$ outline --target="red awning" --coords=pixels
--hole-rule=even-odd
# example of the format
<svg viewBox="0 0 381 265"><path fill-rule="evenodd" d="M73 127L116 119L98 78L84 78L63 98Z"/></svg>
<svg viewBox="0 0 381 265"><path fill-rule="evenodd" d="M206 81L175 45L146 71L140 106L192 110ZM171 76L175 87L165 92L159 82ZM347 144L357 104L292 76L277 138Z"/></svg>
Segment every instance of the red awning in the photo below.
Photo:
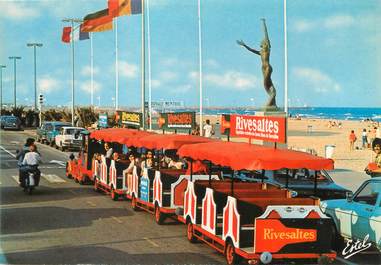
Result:
<svg viewBox="0 0 381 265"><path fill-rule="evenodd" d="M185 145L180 148L177 153L182 157L189 157L195 160L208 160L217 165L223 166L227 166L235 170L276 170L284 168L292 169L305 168L313 170L332 170L334 167L334 160L311 155L307 153L284 149L276 149L269 147L254 145L246 143L226 142L218 141L220 142L215 142L187 145Z"/></svg>
<svg viewBox="0 0 381 265"><path fill-rule="evenodd" d="M91 138L93 138L97 140L102 140L108 142L115 142L124 143L121 141L123 141L128 137L144 136L151 135L151 133L145 131L141 131L132 129L120 128L110 128L108 129L104 129L91 132L90 137Z"/></svg>
<svg viewBox="0 0 381 265"><path fill-rule="evenodd" d="M214 141L216 141L208 138L192 135L167 134L154 134L149 136L141 137L132 137L126 140L125 144L129 146L142 147L149 149L177 149L186 144L204 143Z"/></svg>

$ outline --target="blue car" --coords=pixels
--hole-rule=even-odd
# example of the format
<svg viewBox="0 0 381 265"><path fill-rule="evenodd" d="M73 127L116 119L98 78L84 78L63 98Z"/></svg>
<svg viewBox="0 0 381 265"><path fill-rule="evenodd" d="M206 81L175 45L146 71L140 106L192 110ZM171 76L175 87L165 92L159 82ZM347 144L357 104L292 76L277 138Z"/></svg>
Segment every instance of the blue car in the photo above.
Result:
<svg viewBox="0 0 381 265"><path fill-rule="evenodd" d="M366 241L371 243L381 251L381 177L366 180L354 194L348 193L346 199L330 200L320 202L321 204L322 211L327 215L332 218L335 224L336 231L333 231L338 239L342 238L355 240Z"/></svg>

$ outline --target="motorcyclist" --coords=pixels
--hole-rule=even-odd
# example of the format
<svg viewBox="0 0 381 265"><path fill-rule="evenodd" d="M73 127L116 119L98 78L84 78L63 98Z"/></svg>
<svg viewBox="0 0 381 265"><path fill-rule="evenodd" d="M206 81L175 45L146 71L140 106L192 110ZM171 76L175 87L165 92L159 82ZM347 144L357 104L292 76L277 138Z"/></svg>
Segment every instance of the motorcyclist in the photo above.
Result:
<svg viewBox="0 0 381 265"><path fill-rule="evenodd" d="M39 163L41 163L41 157L39 153L37 152L37 148L34 144L29 147L29 152L26 153L23 160L22 165L25 166L26 172L28 173L32 173L34 174L35 186L38 186L40 178L40 175L41 173L38 168Z"/></svg>
<svg viewBox="0 0 381 265"><path fill-rule="evenodd" d="M25 186L24 185L24 178L26 177L27 171L26 167L22 165L23 160L26 153L29 152L29 149L31 145L34 145L35 140L32 138L27 138L26 142L21 151L18 150L16 157L17 161L18 159L19 173L19 182L21 187Z"/></svg>

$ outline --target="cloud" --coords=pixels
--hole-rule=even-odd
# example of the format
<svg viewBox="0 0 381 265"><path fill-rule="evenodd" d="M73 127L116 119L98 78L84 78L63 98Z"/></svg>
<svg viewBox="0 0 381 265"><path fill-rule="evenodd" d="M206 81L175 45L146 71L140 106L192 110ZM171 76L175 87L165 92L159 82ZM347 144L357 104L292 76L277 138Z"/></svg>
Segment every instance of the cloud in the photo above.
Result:
<svg viewBox="0 0 381 265"><path fill-rule="evenodd" d="M164 71L160 73L159 72L159 76L160 80L167 81L171 81L176 79L178 75L177 74L177 73L169 71Z"/></svg>
<svg viewBox="0 0 381 265"><path fill-rule="evenodd" d="M91 80L89 80L82 82L80 85L80 89L85 92L89 94L91 93ZM93 91L94 93L100 91L101 89L101 84L99 82L93 81Z"/></svg>
<svg viewBox="0 0 381 265"><path fill-rule="evenodd" d="M161 65L166 66L178 66L180 62L179 61L177 58L164 58L166 59L162 59L161 64Z"/></svg>
<svg viewBox="0 0 381 265"><path fill-rule="evenodd" d="M81 75L86 76L91 76L91 66L87 66L89 65L82 67L81 71ZM93 67L93 74L95 75L99 73L99 67Z"/></svg>
<svg viewBox="0 0 381 265"><path fill-rule="evenodd" d="M43 77L38 79L38 88L40 93L46 93L48 94L56 90L59 90L60 88L60 84L61 82L59 80L52 78L48 76L43 76Z"/></svg>
<svg viewBox="0 0 381 265"><path fill-rule="evenodd" d="M329 76L319 70L305 67L297 67L292 69L292 73L295 78L296 78L306 86L312 88L315 92L320 93L325 93L335 91L333 92L338 92L342 89L341 88L340 84L338 83Z"/></svg>
<svg viewBox="0 0 381 265"><path fill-rule="evenodd" d="M10 1L4 1L0 2L0 9L2 12L2 17L4 17L13 20L26 20L31 18L35 18L39 16L40 16L40 10L33 5L31 4L26 4L22 2Z"/></svg>
<svg viewBox="0 0 381 265"><path fill-rule="evenodd" d="M191 90L192 88L193 87L189 84L183 84L185 85L180 85L175 87L175 88L170 91L173 94L184 94Z"/></svg>
<svg viewBox="0 0 381 265"><path fill-rule="evenodd" d="M161 86L162 84L160 80L156 79L152 79L151 82L151 84L153 88L157 88Z"/></svg>
<svg viewBox="0 0 381 265"><path fill-rule="evenodd" d="M221 87L225 87L241 91L244 91L258 86L259 82L259 80L256 76L244 73L233 71L228 71L222 74L207 74L204 76L204 80L209 83Z"/></svg>
<svg viewBox="0 0 381 265"><path fill-rule="evenodd" d="M335 30L352 26L355 23L356 19L352 16L345 14L338 14L320 19L312 20L300 19L295 21L292 26L295 31L300 33L314 30L318 28L322 28L328 30Z"/></svg>
<svg viewBox="0 0 381 265"><path fill-rule="evenodd" d="M129 78L133 78L137 77L138 73L138 69L137 65L133 64L130 64L125 61L119 61L119 74L122 76Z"/></svg>
<svg viewBox="0 0 381 265"><path fill-rule="evenodd" d="M211 67L218 67L219 65L219 64L216 60L212 59L208 59L207 61L206 59L205 65Z"/></svg>

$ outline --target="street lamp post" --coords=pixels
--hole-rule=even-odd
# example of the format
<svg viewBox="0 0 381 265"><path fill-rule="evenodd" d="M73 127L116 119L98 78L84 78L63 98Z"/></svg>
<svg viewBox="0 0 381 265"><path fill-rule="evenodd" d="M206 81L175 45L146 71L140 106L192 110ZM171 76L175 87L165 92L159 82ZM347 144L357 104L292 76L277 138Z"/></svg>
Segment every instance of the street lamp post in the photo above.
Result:
<svg viewBox="0 0 381 265"><path fill-rule="evenodd" d="M74 23L82 23L82 20L73 18L65 18L67 19L63 19L62 22L69 23L71 23L71 47L72 71L72 104L71 108L72 116L72 126L74 126L74 108L75 104L74 87Z"/></svg>
<svg viewBox="0 0 381 265"><path fill-rule="evenodd" d="M14 107L15 109L17 105L16 104L16 61L17 59L21 59L21 57L17 56L10 56L9 59L14 61Z"/></svg>
<svg viewBox="0 0 381 265"><path fill-rule="evenodd" d="M3 103L2 101L3 97L2 96L2 72L3 68L7 68L6 67L5 65L0 65L0 114L1 116Z"/></svg>
<svg viewBox="0 0 381 265"><path fill-rule="evenodd" d="M41 43L27 43L27 47L33 47L34 51L34 109L36 112L37 108L37 89L36 72L36 67L37 69L36 60L36 47L41 47L44 45Z"/></svg>

